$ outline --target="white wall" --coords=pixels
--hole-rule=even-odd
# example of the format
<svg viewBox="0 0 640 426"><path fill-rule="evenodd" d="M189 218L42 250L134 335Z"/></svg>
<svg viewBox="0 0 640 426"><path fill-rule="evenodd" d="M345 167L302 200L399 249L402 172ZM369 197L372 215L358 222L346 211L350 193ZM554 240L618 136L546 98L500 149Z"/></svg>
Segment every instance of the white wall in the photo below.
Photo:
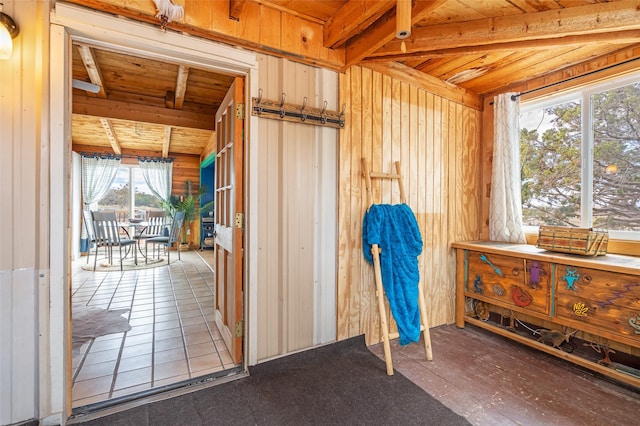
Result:
<svg viewBox="0 0 640 426"><path fill-rule="evenodd" d="M258 174L256 211L258 219L257 273L260 281L257 289L258 361L336 340L336 285L337 155L338 129L329 128L260 117L258 123L260 137L259 154L255 170ZM259 71L259 86L263 91L263 100L279 101L285 92L287 103L302 105L306 96L308 106L322 108L325 99L329 110L337 110L338 85L337 73L265 55L258 55Z"/></svg>
<svg viewBox="0 0 640 426"><path fill-rule="evenodd" d="M9 424L38 417L38 389L40 381L38 374L38 322L47 311L40 312L40 295L47 292L48 260L49 243L47 238L49 227L46 205L48 201L48 109L48 5L46 1L26 0L3 0L5 12L14 18L21 30L14 42L13 56L8 60L0 60L0 234L1 238L0 251L0 424Z"/></svg>

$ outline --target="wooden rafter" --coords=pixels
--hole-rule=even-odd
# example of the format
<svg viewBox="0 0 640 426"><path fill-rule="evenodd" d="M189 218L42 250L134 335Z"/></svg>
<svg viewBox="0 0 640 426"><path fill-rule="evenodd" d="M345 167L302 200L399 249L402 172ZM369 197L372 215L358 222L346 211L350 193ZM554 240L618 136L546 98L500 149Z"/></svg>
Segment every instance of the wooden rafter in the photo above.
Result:
<svg viewBox="0 0 640 426"><path fill-rule="evenodd" d="M324 26L324 34L323 43L325 47L332 48L337 48L343 45L348 39L361 32L381 16L395 6L396 0L379 1L381 0L351 0L346 3L328 20Z"/></svg>
<svg viewBox="0 0 640 426"><path fill-rule="evenodd" d="M115 154L120 155L122 153L121 149L120 144L114 131L111 124L110 120L105 118L100 118L100 122L103 128L111 146Z"/></svg>
<svg viewBox="0 0 640 426"><path fill-rule="evenodd" d="M443 24L414 28L410 37L406 41L406 55L435 50L458 49L495 45L502 49L517 50L522 47L515 43L531 42L530 46L554 39L559 43L574 42L570 37L586 36L590 35L592 42L596 42L598 34L602 35L602 40L612 40L605 35L609 32L620 32L640 29L640 1L632 0L588 5L548 11L475 20L461 23ZM401 58L401 41L392 40L368 56L372 57L395 55Z"/></svg>
<svg viewBox="0 0 640 426"><path fill-rule="evenodd" d="M464 55L478 54L478 55L496 52L526 51L543 51L554 47L571 46L582 46L594 44L618 44L623 45L627 44L640 43L640 30L629 30L619 32L601 33L571 36L534 40L530 40L471 46L437 49L432 50L423 48L419 52L390 54L381 56L373 56L365 59L361 62L413 61L436 58L457 57Z"/></svg>
<svg viewBox="0 0 640 426"><path fill-rule="evenodd" d="M189 67L180 64L178 72L176 83L175 94L175 101L174 105L175 109L181 110L185 99L185 95L187 86L187 82L189 73Z"/></svg>
<svg viewBox="0 0 640 426"><path fill-rule="evenodd" d="M83 45L78 45L78 48L81 58L89 76L91 83L92 83L100 87L99 92L95 95L100 98L106 99L107 95L104 87L102 75L99 67L93 55L93 53L90 47Z"/></svg>
<svg viewBox="0 0 640 426"><path fill-rule="evenodd" d="M345 68L358 63L363 59L384 46L395 38L396 23L395 22L395 11L389 11L364 31L350 40L346 46L346 53ZM431 12L447 0L416 0L412 8L412 25L421 21Z"/></svg>
<svg viewBox="0 0 640 426"><path fill-rule="evenodd" d="M210 115L205 113L199 113L138 104L87 97L87 96L76 95L73 99L73 113L98 117L120 119L138 122L142 122L198 129L210 130L214 130L214 125Z"/></svg>
<svg viewBox="0 0 640 426"><path fill-rule="evenodd" d="M171 139L172 127L170 126L165 126L164 131L164 137L162 145L162 157L167 157L169 156L169 152Z"/></svg>

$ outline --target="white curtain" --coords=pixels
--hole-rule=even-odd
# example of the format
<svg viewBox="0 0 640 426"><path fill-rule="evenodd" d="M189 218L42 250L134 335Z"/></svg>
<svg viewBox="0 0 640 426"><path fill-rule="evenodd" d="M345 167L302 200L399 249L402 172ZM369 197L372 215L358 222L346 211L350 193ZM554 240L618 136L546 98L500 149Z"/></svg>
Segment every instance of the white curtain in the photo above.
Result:
<svg viewBox="0 0 640 426"><path fill-rule="evenodd" d="M115 178L121 162L121 157L109 155L102 156L97 154L90 155L82 154L81 172L82 192L83 201L84 205L83 210L90 210L92 206L102 199L109 189ZM87 234L83 222L81 237L81 251L87 247Z"/></svg>
<svg viewBox="0 0 640 426"><path fill-rule="evenodd" d="M121 162L121 158L113 156L87 155L82 154L82 192L84 205L86 210L93 204L97 203L108 191L115 178Z"/></svg>
<svg viewBox="0 0 640 426"><path fill-rule="evenodd" d="M173 159L167 158L153 158L139 157L138 161L145 181L154 195L159 198L165 203L169 203L172 184L172 177Z"/></svg>
<svg viewBox="0 0 640 426"><path fill-rule="evenodd" d="M526 243L522 222L521 183L519 148L519 101L515 93L506 93L494 97L494 138L493 161L489 220L489 228L490 240L517 243Z"/></svg>

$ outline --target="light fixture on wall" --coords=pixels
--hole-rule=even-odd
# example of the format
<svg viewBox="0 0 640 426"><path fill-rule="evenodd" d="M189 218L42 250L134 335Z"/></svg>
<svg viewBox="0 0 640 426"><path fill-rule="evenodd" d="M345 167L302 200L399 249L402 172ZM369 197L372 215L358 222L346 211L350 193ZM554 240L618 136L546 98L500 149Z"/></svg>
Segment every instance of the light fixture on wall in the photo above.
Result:
<svg viewBox="0 0 640 426"><path fill-rule="evenodd" d="M11 55L13 46L13 40L19 33L19 29L15 21L8 15L3 12L3 3L0 3L0 59L9 59Z"/></svg>

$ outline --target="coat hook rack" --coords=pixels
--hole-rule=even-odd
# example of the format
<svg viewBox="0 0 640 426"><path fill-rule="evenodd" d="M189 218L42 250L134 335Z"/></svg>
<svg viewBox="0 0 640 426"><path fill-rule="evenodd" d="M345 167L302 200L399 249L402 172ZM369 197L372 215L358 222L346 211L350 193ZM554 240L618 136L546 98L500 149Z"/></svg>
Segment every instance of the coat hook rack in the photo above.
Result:
<svg viewBox="0 0 640 426"><path fill-rule="evenodd" d="M280 101L271 101L263 99L263 91L259 88L258 97L252 97L252 115L258 116L266 118L278 119L286 121L337 128L343 128L345 124L345 118L346 104L344 104L341 112L327 110L328 102L324 100L322 108L308 107L308 98L304 97L302 105L298 105L286 103L286 94L282 93Z"/></svg>

